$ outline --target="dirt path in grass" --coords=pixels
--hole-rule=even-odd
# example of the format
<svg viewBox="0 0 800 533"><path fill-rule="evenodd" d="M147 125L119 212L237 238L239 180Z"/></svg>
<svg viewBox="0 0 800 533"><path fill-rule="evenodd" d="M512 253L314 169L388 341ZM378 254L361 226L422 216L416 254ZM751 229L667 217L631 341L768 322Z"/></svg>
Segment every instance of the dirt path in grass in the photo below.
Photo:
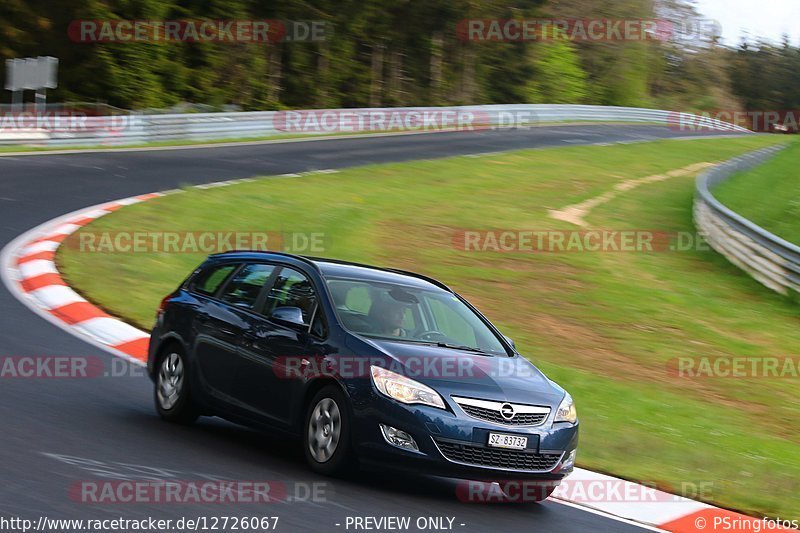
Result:
<svg viewBox="0 0 800 533"><path fill-rule="evenodd" d="M663 181L670 178L686 176L699 172L716 164L709 162L703 162L690 165L686 167L669 171L663 174L659 174L623 181L615 185L613 189L600 195L557 210L552 209L548 211L549 216L555 219L562 220L583 227L589 226L585 218L597 206L608 202L620 194L643 185Z"/></svg>

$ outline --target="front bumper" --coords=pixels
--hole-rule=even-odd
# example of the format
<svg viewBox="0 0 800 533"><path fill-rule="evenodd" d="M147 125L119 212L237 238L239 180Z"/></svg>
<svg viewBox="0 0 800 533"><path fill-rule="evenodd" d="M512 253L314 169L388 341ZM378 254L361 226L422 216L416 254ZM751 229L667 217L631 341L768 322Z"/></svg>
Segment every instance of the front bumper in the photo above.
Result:
<svg viewBox="0 0 800 533"><path fill-rule="evenodd" d="M510 426L476 419L465 415L452 400L446 399L449 411L421 405L405 405L375 393L363 402L354 402L353 444L361 460L372 465L388 466L406 471L474 480L496 481L501 480L561 480L573 470L569 455L578 447L578 424L552 423L553 412L541 426L528 427ZM408 432L418 444L418 451L400 448L387 443L380 429L380 423ZM526 450L508 450L487 446L489 432L523 436L529 438Z"/></svg>

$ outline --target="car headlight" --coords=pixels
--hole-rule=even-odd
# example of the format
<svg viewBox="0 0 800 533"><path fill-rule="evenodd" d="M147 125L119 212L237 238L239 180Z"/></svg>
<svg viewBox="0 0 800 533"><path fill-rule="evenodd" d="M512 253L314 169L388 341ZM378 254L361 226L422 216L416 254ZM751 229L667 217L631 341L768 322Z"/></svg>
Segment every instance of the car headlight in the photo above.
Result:
<svg viewBox="0 0 800 533"><path fill-rule="evenodd" d="M574 424L577 420L577 413L574 402L570 395L567 393L558 408L555 417L554 422L569 422Z"/></svg>
<svg viewBox="0 0 800 533"><path fill-rule="evenodd" d="M423 384L411 379L378 366L371 366L371 374L372 380L378 390L383 394L402 403L409 404L422 404L443 409L446 408L443 400L439 394L431 388Z"/></svg>

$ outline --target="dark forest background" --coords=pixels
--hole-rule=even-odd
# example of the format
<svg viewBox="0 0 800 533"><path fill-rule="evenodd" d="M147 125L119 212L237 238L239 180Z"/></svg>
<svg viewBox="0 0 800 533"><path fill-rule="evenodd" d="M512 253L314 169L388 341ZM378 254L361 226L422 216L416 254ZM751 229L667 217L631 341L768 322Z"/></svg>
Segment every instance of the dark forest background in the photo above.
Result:
<svg viewBox="0 0 800 533"><path fill-rule="evenodd" d="M720 45L713 25L702 19L689 0L293 0L271 2L240 0L4 0L0 5L0 59L49 55L60 58L59 88L49 93L51 102L100 102L127 109L197 108L220 109L229 106L244 110L297 108L514 103L576 103L652 107L698 111L721 109L792 109L800 107L800 50L787 42L743 41L735 47ZM84 20L271 19L324 22L327 37L319 42L245 43L74 43L67 36L71 21ZM517 43L468 42L458 38L456 27L462 19L538 17L579 18L665 18L686 31L669 40L654 42L583 42L564 40Z"/></svg>

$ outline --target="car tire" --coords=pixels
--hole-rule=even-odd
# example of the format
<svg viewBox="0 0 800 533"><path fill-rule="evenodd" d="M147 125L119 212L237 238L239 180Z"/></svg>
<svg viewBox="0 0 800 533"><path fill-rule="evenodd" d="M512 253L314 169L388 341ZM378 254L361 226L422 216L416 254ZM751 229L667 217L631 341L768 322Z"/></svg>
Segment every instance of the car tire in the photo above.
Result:
<svg viewBox="0 0 800 533"><path fill-rule="evenodd" d="M353 472L356 464L351 444L351 431L349 405L346 397L339 387L334 385L327 385L315 394L308 406L304 420L303 444L306 460L312 470L326 476L342 477Z"/></svg>
<svg viewBox="0 0 800 533"><path fill-rule="evenodd" d="M191 395L187 362L183 351L176 346L170 346L158 360L156 367L154 397L157 411L162 418L168 421L181 424L191 424L199 417L199 410L193 401Z"/></svg>

